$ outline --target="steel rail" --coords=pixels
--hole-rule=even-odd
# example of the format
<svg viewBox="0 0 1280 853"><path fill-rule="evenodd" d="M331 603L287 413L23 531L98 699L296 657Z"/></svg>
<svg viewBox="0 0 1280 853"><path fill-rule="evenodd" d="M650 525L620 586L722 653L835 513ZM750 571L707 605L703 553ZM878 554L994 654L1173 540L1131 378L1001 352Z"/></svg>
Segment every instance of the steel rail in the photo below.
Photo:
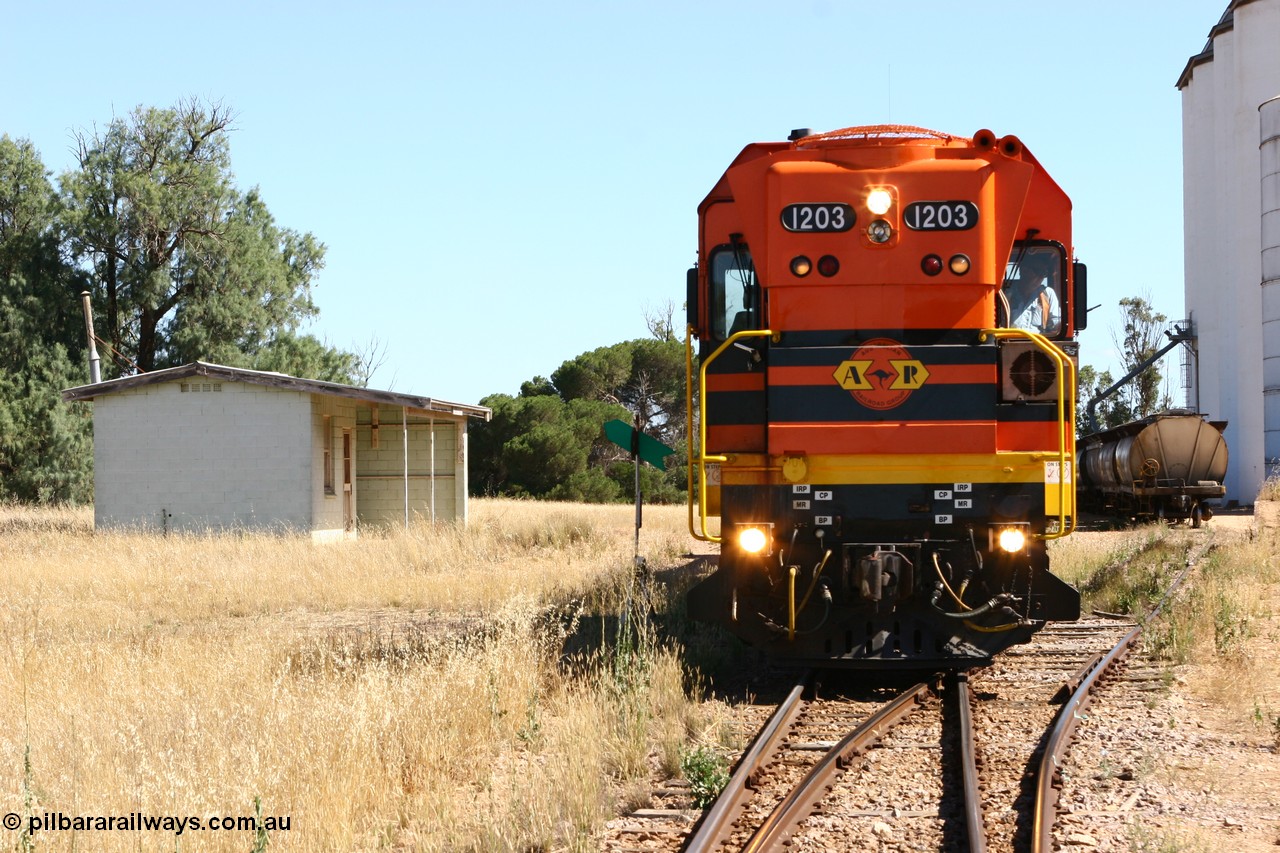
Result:
<svg viewBox="0 0 1280 853"><path fill-rule="evenodd" d="M1056 816L1059 791L1061 787L1061 765L1071 738L1083 711L1091 700L1095 688L1106 673L1127 655L1141 633L1141 625L1134 628L1099 661L1091 662L1092 670L1080 680L1080 685L1063 706L1047 741L1038 774L1038 782L1033 814L1032 841L1032 853L1048 853L1053 850L1052 831Z"/></svg>
<svg viewBox="0 0 1280 853"><path fill-rule="evenodd" d="M1053 849L1052 831L1056 821L1059 792L1062 785L1061 774L1062 764L1078 722L1100 684L1109 672L1125 659L1140 638L1143 625L1139 624L1132 629L1103 657L1092 659L1070 682L1079 684L1061 709L1047 741L1038 772L1036 798L1034 803L1031 845L1031 853L1051 853ZM1184 582L1195 562L1188 557L1187 565L1165 592L1161 599L1146 616L1147 621L1156 617L1170 597Z"/></svg>
<svg viewBox="0 0 1280 853"><path fill-rule="evenodd" d="M803 705L800 698L813 677L811 671L801 676L783 701L775 710L750 747L743 755L736 769L713 804L704 814L694 832L690 835L682 849L687 853L700 853L722 847L728 839L733 824L752 795L750 789L763 762L776 752L787 732L797 718Z"/></svg>
<svg viewBox="0 0 1280 853"><path fill-rule="evenodd" d="M922 683L911 688L883 707L830 750L787 795L764 821L742 849L742 853L755 853L759 851L776 849L821 799L834 780L835 776L847 765L851 758L879 739L883 734L916 709L931 689L929 683Z"/></svg>
<svg viewBox="0 0 1280 853"><path fill-rule="evenodd" d="M958 673L953 681L953 693L956 704L957 720L960 730L960 757L965 805L965 816L969 853L986 853L986 838L976 761L975 735L971 710L971 694L967 673Z"/></svg>

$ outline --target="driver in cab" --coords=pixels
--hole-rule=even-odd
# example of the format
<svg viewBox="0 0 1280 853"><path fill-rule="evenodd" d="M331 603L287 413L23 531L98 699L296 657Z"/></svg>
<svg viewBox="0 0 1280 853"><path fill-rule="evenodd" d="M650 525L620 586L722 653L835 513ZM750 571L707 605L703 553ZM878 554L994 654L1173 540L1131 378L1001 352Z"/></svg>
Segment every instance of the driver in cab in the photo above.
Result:
<svg viewBox="0 0 1280 853"><path fill-rule="evenodd" d="M1057 335L1061 329L1061 312L1058 292L1059 266L1056 253L1052 251L1029 251L1013 268L1014 275L1009 276L1002 292L1011 320L1010 327L1034 332L1051 337Z"/></svg>

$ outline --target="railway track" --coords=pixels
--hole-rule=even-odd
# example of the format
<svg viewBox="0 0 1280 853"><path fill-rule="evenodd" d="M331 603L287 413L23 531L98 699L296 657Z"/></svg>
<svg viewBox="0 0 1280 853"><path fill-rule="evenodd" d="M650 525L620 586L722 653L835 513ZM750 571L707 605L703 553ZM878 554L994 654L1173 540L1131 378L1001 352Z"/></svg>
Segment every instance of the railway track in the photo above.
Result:
<svg viewBox="0 0 1280 853"><path fill-rule="evenodd" d="M624 839L604 848L618 852L655 850L720 851L867 849L967 851L974 853L1047 853L1053 849L1057 796L1074 729L1094 693L1113 676L1141 631L1130 619L1095 617L1046 627L1029 644L1006 651L988 669L946 678L935 676L887 696L864 689L815 691L812 673L797 681L746 751L721 796L698 821L630 845Z"/></svg>
<svg viewBox="0 0 1280 853"><path fill-rule="evenodd" d="M973 714L979 742L980 780L983 804L985 849L994 853L1019 853L1028 849L1034 834L1039 773L1044 761L1047 734L1067 705L1066 700L1097 665L1135 626L1128 620L1093 618L1050 626L1037 634L1034 642L1002 656L990 667L971 676L974 696Z"/></svg>

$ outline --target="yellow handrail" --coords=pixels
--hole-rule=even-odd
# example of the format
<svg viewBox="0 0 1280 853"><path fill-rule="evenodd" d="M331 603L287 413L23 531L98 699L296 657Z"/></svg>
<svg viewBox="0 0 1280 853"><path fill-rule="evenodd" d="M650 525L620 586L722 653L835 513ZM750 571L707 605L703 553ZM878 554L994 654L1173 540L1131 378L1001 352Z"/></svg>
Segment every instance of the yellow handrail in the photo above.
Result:
<svg viewBox="0 0 1280 853"><path fill-rule="evenodd" d="M1074 470L1075 453L1074 444L1068 453L1066 438L1068 424L1074 436L1075 422L1075 366L1070 357L1043 335L1022 329L1001 328L981 330L979 341L985 341L989 338L1002 339L1018 338L1030 340L1035 346L1051 358L1058 367L1058 386L1057 409L1058 429L1058 498L1059 519L1058 532L1040 535L1045 540L1065 537L1074 531L1076 526L1076 478ZM1071 481L1071 500L1072 512L1068 529L1066 512L1067 482L1069 470ZM1069 461L1072 466L1070 470L1067 466ZM1069 386L1071 393L1066 393Z"/></svg>
<svg viewBox="0 0 1280 853"><path fill-rule="evenodd" d="M706 373L708 366L728 348L740 340L752 337L770 337L774 332L767 330L744 330L733 334L719 346L699 365L698 403L699 429L696 462L692 446L688 454L689 526L691 535L702 541L718 543L723 539L707 532L706 466L709 462L724 462L728 460L727 455L706 455ZM686 326L686 382L687 436L693 436L692 340L695 332L692 326ZM693 497L695 481L695 469L697 477L698 511L698 528L694 523Z"/></svg>

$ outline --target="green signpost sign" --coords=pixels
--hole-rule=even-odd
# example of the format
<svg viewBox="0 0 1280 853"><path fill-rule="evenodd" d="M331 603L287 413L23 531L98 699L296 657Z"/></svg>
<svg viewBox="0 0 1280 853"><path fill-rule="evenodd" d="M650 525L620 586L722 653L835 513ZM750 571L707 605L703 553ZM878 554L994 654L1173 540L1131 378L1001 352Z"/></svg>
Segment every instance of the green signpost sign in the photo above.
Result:
<svg viewBox="0 0 1280 853"><path fill-rule="evenodd" d="M604 423L605 436L612 442L629 451L634 461L635 471L636 528L635 539L635 563L638 569L644 564L639 554L639 534L642 523L642 504L640 486L640 462L644 461L665 472L665 457L674 453L674 449L667 446L623 421L615 419Z"/></svg>
<svg viewBox="0 0 1280 853"><path fill-rule="evenodd" d="M604 430L607 438L619 446L631 452L633 456L652 465L660 470L665 471L665 457L675 453L674 449L634 428L625 422L616 419L604 423Z"/></svg>

